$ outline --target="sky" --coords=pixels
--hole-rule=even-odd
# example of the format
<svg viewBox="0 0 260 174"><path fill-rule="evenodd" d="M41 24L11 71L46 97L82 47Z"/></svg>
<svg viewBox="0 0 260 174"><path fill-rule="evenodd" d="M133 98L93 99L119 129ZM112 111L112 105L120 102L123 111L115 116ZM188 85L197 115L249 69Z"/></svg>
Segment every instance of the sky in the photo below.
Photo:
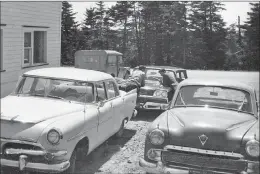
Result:
<svg viewBox="0 0 260 174"><path fill-rule="evenodd" d="M247 12L250 11L250 6L249 2L221 2L226 6L223 6L227 9L219 13L223 16L223 20L226 22L227 26L228 26L233 23L236 23L237 25L238 17L239 15L240 17L240 23L243 24L245 20L246 21L248 17ZM84 18L84 14L87 8L95 7L96 0L95 2L82 1L80 2L69 2L72 4L73 10L73 11L77 13L75 16L77 21L80 23L82 22ZM113 1L109 2L105 2L106 7L108 8L116 4L116 1L112 2Z"/></svg>

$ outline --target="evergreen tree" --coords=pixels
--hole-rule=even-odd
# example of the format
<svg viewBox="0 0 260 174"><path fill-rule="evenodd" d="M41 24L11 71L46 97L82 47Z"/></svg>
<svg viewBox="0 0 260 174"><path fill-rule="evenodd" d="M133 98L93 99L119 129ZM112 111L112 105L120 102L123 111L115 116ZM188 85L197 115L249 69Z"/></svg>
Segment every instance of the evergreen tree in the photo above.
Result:
<svg viewBox="0 0 260 174"><path fill-rule="evenodd" d="M259 19L260 7L259 2L257 3L250 3L252 7L251 10L251 12L248 12L249 18L245 25L242 27L246 29L245 34L246 39L247 43L245 50L247 50L245 52L246 54L243 60L243 65L245 69L250 70L259 70L260 61L259 58L260 41L259 26Z"/></svg>
<svg viewBox="0 0 260 174"><path fill-rule="evenodd" d="M225 62L226 44L225 45L226 40L226 36L227 32L225 28L225 24L222 18L218 13L219 11L224 10L222 3L213 1L206 2L192 2L191 5L190 24L190 28L192 31L194 39L194 43L192 44L194 49L191 50L192 54L197 55L197 63L210 69L222 69Z"/></svg>
<svg viewBox="0 0 260 174"><path fill-rule="evenodd" d="M122 41L122 47L121 51L123 55L123 58L127 57L126 56L127 46L129 30L129 25L130 27L129 21L129 17L132 16L133 12L133 8L134 2L121 1L117 1L116 5L111 8L111 12L110 14L111 16L118 25L118 27L123 28Z"/></svg>
<svg viewBox="0 0 260 174"><path fill-rule="evenodd" d="M96 27L95 12L95 8L89 8L91 9L86 9L84 22L83 23L82 31L83 31L85 38L85 39L88 44L87 43L88 47L86 48L91 49L92 49L92 44L95 39L98 35Z"/></svg>
<svg viewBox="0 0 260 174"><path fill-rule="evenodd" d="M75 46L77 41L76 39L75 41L75 36L77 33L77 29L78 25L76 21L75 23L75 19L74 15L77 13L73 13L72 9L72 5L67 2L68 1L63 1L62 4L62 12L61 31L61 63L64 64L74 64L74 54L76 50Z"/></svg>

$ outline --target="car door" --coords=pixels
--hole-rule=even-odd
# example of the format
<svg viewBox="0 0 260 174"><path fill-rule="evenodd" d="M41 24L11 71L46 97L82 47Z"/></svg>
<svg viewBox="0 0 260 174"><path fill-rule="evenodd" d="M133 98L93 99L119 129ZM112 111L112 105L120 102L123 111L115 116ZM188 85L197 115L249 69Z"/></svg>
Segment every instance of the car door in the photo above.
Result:
<svg viewBox="0 0 260 174"><path fill-rule="evenodd" d="M109 100L107 100L107 95L106 91L105 84L104 82L100 82L96 83L96 100L97 102L101 102L101 105L98 106L98 113L99 111L98 120L98 137L100 144L111 136L113 132L110 127L113 123L113 119L112 121L113 115L112 102Z"/></svg>
<svg viewBox="0 0 260 174"><path fill-rule="evenodd" d="M123 102L123 98L119 95L119 91L118 88L113 80L109 80L105 82L107 91L108 102L109 100L112 104L113 114L113 125L111 125L112 130L113 128L113 133L117 132L119 129L122 121L125 117L124 118Z"/></svg>
<svg viewBox="0 0 260 174"><path fill-rule="evenodd" d="M130 120L132 116L134 109L136 105L137 97L137 92L135 88L134 90L132 90L126 93L121 96L123 99L123 112L126 118L127 116L129 119Z"/></svg>

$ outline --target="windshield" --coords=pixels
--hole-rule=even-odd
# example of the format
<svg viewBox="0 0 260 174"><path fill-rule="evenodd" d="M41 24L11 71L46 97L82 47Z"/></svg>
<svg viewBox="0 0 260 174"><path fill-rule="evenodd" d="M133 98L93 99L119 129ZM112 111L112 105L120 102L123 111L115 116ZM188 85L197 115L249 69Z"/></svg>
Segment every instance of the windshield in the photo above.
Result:
<svg viewBox="0 0 260 174"><path fill-rule="evenodd" d="M252 115L252 105L250 95L248 92L242 90L230 88L213 86L186 86L181 88L178 94L176 102L174 104L175 107L189 107L194 106L211 107L227 109L236 110L242 112L251 113Z"/></svg>
<svg viewBox="0 0 260 174"><path fill-rule="evenodd" d="M93 84L88 82L71 81L67 80L57 80L38 77L23 77L18 86L16 90L16 94L22 95L39 97L52 98L71 101L78 102L85 102L90 103L94 102L94 91Z"/></svg>
<svg viewBox="0 0 260 174"><path fill-rule="evenodd" d="M162 77L159 72L159 69L154 69L146 68L145 72L146 76L146 80L162 81ZM175 78L175 75L173 71L170 71L166 70L166 73L174 74L173 75ZM135 71L138 69L133 70Z"/></svg>

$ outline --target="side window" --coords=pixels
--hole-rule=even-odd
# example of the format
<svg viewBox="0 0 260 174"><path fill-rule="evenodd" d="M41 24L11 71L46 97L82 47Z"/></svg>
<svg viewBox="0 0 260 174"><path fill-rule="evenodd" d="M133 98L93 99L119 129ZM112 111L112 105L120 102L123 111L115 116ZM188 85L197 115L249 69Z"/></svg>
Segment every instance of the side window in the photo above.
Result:
<svg viewBox="0 0 260 174"><path fill-rule="evenodd" d="M108 65L113 66L115 66L117 62L117 57L112 55L109 55L108 58Z"/></svg>
<svg viewBox="0 0 260 174"><path fill-rule="evenodd" d="M23 83L24 83L22 87L22 90L21 88L19 92L23 93L27 94L25 93L30 93L32 87L33 81L34 83L34 78L28 77L25 78Z"/></svg>
<svg viewBox="0 0 260 174"><path fill-rule="evenodd" d="M106 84L107 89L108 99L113 98L119 95L119 92L116 85L113 81L107 81Z"/></svg>
<svg viewBox="0 0 260 174"><path fill-rule="evenodd" d="M99 101L103 101L107 99L106 94L104 82L98 82L100 83L96 83L96 91L97 95L96 98L97 96L96 101L98 102Z"/></svg>

